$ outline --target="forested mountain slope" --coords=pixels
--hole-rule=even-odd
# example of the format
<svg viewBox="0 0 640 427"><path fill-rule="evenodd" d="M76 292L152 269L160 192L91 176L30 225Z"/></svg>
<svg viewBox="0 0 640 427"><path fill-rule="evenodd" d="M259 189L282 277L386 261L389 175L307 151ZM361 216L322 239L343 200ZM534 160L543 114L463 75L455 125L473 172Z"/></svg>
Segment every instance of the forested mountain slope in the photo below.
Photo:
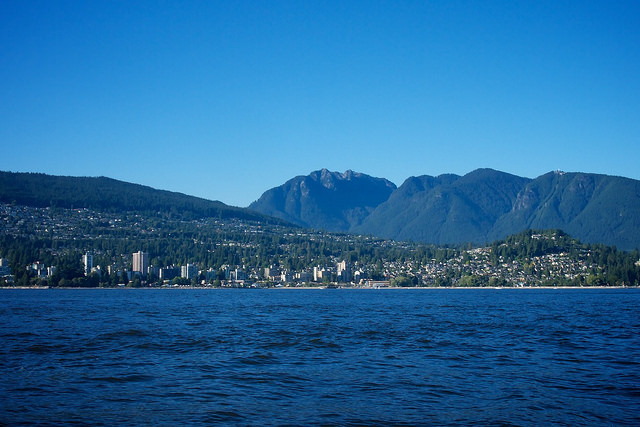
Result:
<svg viewBox="0 0 640 427"><path fill-rule="evenodd" d="M454 175L445 175L435 178L426 176L408 179L387 201L374 210L370 216L355 231L402 240L414 240L440 244L470 242L485 242L495 221L510 210L522 186L527 183L528 179L488 169L480 169L461 177ZM416 186L416 182L421 182L423 186Z"/></svg>
<svg viewBox="0 0 640 427"><path fill-rule="evenodd" d="M559 228L585 242L615 245L624 249L632 249L640 247L640 181L619 177L595 174L550 172L537 178L526 185L519 193L510 212L500 218L495 224L489 238L499 238L529 228Z"/></svg>
<svg viewBox="0 0 640 427"><path fill-rule="evenodd" d="M327 171L314 173L307 177L297 177L280 187L267 191L251 208L266 214L273 215L307 227L354 232L399 240L410 240L435 244L484 243L532 228L539 229L560 229L585 242L615 245L622 249L634 249L640 247L640 181L620 177L585 173L551 172L534 179L525 178L490 169L479 169L463 176L451 175L410 177L395 191L391 184L367 187L362 185L351 188L339 185L323 188L317 176L335 177L341 175Z"/></svg>
<svg viewBox="0 0 640 427"><path fill-rule="evenodd" d="M0 172L0 203L16 204L35 207L86 208L111 211L131 211L168 213L179 217L190 218L213 217L264 220L273 220L260 214L242 208L230 207L218 201L211 201L175 192L154 189L146 186L124 182L104 177L82 177L54 176L37 173L22 173Z"/></svg>

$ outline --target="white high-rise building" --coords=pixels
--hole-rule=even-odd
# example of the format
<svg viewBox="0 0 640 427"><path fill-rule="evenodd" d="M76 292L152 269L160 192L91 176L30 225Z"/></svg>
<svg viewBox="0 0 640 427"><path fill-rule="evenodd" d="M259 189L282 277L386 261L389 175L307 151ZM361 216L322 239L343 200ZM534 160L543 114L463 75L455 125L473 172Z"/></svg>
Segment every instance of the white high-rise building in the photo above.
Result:
<svg viewBox="0 0 640 427"><path fill-rule="evenodd" d="M188 279L192 279L197 277L198 273L198 269L196 265L188 263L186 266L182 266L181 269L181 277Z"/></svg>
<svg viewBox="0 0 640 427"><path fill-rule="evenodd" d="M90 274L93 267L93 256L90 252L86 252L83 256L84 273L86 277Z"/></svg>
<svg viewBox="0 0 640 427"><path fill-rule="evenodd" d="M343 261L337 264L337 270L338 280L342 282L349 282L351 279L351 265L344 260Z"/></svg>
<svg viewBox="0 0 640 427"><path fill-rule="evenodd" d="M147 253L140 251L133 254L132 271L140 273L142 275L146 275L148 267L149 261L149 257Z"/></svg>

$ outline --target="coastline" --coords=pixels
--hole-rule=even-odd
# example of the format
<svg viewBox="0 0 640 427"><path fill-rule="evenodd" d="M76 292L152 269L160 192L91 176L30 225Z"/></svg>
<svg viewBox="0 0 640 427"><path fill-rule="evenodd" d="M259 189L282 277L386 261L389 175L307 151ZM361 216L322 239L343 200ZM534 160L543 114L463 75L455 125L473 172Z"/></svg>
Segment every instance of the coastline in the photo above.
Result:
<svg viewBox="0 0 640 427"><path fill-rule="evenodd" d="M229 290L240 289L249 291L254 290L521 290L538 289L542 290L565 289L580 289L585 290L592 289L596 290L611 289L640 289L640 286L626 286L617 285L613 286L529 286L507 287L418 287L336 287L328 288L324 286L275 287L255 288L215 287L184 286L174 287L140 287L136 288L128 287L60 287L38 286L29 287L23 286L6 286L0 287L0 290L76 290L180 290Z"/></svg>

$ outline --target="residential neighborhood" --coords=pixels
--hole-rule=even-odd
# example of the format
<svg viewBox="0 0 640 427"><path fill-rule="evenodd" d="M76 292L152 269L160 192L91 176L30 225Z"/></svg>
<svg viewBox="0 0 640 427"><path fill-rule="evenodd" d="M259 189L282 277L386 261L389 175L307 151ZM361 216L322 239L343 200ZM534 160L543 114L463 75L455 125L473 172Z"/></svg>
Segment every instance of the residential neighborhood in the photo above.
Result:
<svg viewBox="0 0 640 427"><path fill-rule="evenodd" d="M148 216L138 213L107 213L84 209L39 208L1 204L0 209L0 229L6 238L37 240L47 244L38 250L42 257L26 260L25 265L11 266L7 254L0 261L0 279L5 286L14 285L16 272L22 269L28 272L29 285L50 285L59 269L54 261L67 253L76 253L82 274L98 286L143 287L224 287L257 288L280 287L383 287L556 286L633 285L627 282L607 283L603 266L597 263L593 248L574 245L566 250L554 250L527 257L510 257L501 253L514 250L506 243L456 248L439 248L368 237L277 226L271 226L236 220L200 220L173 222L167 218ZM550 234L528 234L527 240L536 244L566 238ZM181 243L174 250L169 247L174 241ZM124 251L139 243L135 251Z"/></svg>

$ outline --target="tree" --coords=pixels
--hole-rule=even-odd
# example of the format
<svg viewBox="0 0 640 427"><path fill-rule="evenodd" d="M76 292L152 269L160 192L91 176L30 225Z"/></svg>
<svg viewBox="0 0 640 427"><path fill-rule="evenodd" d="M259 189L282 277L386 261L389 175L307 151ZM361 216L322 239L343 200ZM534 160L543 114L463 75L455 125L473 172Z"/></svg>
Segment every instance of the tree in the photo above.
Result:
<svg viewBox="0 0 640 427"><path fill-rule="evenodd" d="M71 252L59 258L55 273L52 279L52 285L64 286L61 283L64 279L67 286L74 279L84 277L84 270L79 253L75 252Z"/></svg>
<svg viewBox="0 0 640 427"><path fill-rule="evenodd" d="M100 275L96 272L91 272L87 278L86 282L86 286L91 287L98 287L100 283Z"/></svg>
<svg viewBox="0 0 640 427"><path fill-rule="evenodd" d="M134 275L136 276L133 276L131 281L127 284L127 288L128 287L138 288L141 287L142 283L139 275Z"/></svg>
<svg viewBox="0 0 640 427"><path fill-rule="evenodd" d="M403 275L401 275L391 280L390 284L392 285L390 286L405 287L410 287L417 286L418 282L417 278L415 277L410 277Z"/></svg>
<svg viewBox="0 0 640 427"><path fill-rule="evenodd" d="M181 277L175 277L171 282L171 284L181 286L187 286L191 285L191 281L189 279Z"/></svg>

